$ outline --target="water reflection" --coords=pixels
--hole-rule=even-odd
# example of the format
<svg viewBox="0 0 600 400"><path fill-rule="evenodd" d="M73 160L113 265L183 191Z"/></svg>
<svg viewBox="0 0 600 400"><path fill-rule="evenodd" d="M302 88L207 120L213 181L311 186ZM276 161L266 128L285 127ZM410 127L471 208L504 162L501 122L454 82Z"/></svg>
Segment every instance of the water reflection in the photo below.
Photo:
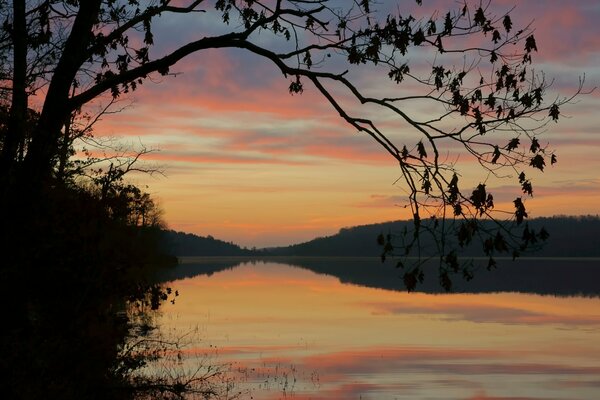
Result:
<svg viewBox="0 0 600 400"><path fill-rule="evenodd" d="M548 294L559 296L600 296L600 258L522 258L514 261L510 259L499 259L497 269L488 272L484 267L477 271L471 281L466 281L460 278L453 280L453 292L470 293L518 292L523 293ZM381 263L375 258L272 257L265 259L246 260L236 257L206 257L187 257L179 260L187 267L173 270L167 273L165 280L172 280L199 275L211 275L216 272L233 268L244 262L255 263L270 262L300 267L321 274L337 277L341 282L376 288L395 290L405 290L401 277L401 271L393 267L393 262ZM426 277L425 282L417 287L418 291L428 293L446 293L437 280L437 263L433 261L423 267ZM486 260L481 260L484 265Z"/></svg>
<svg viewBox="0 0 600 400"><path fill-rule="evenodd" d="M296 399L515 399L592 399L600 396L600 298L558 297L516 293L448 294L409 293L345 284L334 276L317 274L304 268L272 262L242 263L237 260L218 259L211 262L180 265L175 273L187 277L170 283L182 293L176 305L166 308L163 318L163 328L185 331L198 326L202 340L190 349L191 353L204 354L208 348L216 349L222 362L231 361L254 389L253 398L280 398L284 395L294 395ZM312 260L313 269L338 268L331 260ZM356 265L343 261L341 265Z"/></svg>

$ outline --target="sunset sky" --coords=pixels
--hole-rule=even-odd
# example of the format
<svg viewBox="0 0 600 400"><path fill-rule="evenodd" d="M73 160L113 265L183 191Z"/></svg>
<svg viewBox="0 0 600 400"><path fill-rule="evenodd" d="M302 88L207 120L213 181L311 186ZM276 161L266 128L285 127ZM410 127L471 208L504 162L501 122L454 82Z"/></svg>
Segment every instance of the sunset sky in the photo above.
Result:
<svg viewBox="0 0 600 400"><path fill-rule="evenodd" d="M288 94L289 81L270 63L244 50L210 50L194 55L172 69L178 76L160 77L147 82L128 99L132 104L122 112L107 116L95 126L97 136L120 136L124 142L158 149L145 159L164 170L165 176L136 176L134 181L147 185L150 192L159 200L170 228L202 235L210 235L245 246L283 245L335 233L342 227L408 218L404 188L393 183L400 177L395 161L368 137L360 134L341 120L329 104L307 82L303 95ZM539 142L555 148L559 163L541 173L532 173L535 197L526 201L532 217L560 214L599 214L600 206L600 89L590 94L580 96L575 104L563 108L559 124L552 123ZM600 85L600 3L596 0L494 0L495 10L505 11L516 5L512 18L517 27L533 21L539 52L534 55L534 67L545 71L547 80L555 80L547 99L572 94L585 74L587 90ZM160 49L193 37L197 26L189 19L164 21L153 29ZM474 185L487 178L473 161L465 157L459 159L459 166L466 180ZM487 182L504 201L519 195L519 189L513 180ZM355 76L364 87L377 91L377 85L395 85L388 80L378 81L367 73ZM443 12L456 7L456 1L424 1L424 16L436 7ZM209 13L194 15L204 32L216 23ZM401 144L403 135L415 135L408 128L399 126L395 139ZM382 0L382 8L395 2ZM408 112L418 113L426 110L413 109ZM409 90L399 85L396 90Z"/></svg>

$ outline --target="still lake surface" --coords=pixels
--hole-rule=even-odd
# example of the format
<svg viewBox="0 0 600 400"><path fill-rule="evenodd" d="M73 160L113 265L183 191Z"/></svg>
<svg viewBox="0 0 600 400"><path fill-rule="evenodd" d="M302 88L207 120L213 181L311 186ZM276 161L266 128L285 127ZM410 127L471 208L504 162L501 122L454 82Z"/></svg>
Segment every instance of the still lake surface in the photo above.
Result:
<svg viewBox="0 0 600 400"><path fill-rule="evenodd" d="M166 304L160 319L161 329L170 335L188 334L187 360L188 368L209 356L209 363L229 364L236 389L248 390L253 399L450 399L473 400L600 399L600 297L600 260L535 260L508 267L499 273L480 271L473 286L457 287L462 293L444 294L425 288L430 293L402 291L398 270L369 260L341 260L327 259L247 261L216 259L185 259L170 275L168 285L181 293L174 305ZM506 291L506 280L514 282L514 291ZM536 268L545 269L548 285L541 284L545 277Z"/></svg>

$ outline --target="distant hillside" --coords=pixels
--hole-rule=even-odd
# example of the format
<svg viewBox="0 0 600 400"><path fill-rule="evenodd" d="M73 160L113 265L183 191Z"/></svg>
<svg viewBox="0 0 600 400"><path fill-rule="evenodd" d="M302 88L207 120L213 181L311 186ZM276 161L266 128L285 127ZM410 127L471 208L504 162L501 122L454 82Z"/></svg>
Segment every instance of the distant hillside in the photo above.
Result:
<svg viewBox="0 0 600 400"><path fill-rule="evenodd" d="M337 234L325 237L317 238L307 242L284 247L265 249L269 255L286 256L370 257L381 255L382 248L377 244L376 238L380 234L396 234L402 232L405 227L412 228L412 221L396 221L341 229ZM543 248L533 253L523 254L528 256L549 257L600 257L600 218L595 216L571 217L560 216L556 217L531 219L528 223L530 227L537 230L543 227L549 232L550 236ZM469 256L479 256L483 255L478 246L472 246L463 253ZM423 248L433 247L431 242L424 238Z"/></svg>
<svg viewBox="0 0 600 400"><path fill-rule="evenodd" d="M251 256L259 254L259 252L243 248L235 244L216 239L211 236L204 237L188 233L178 232L170 230L165 230L163 234L164 245L169 253L178 256Z"/></svg>
<svg viewBox="0 0 600 400"><path fill-rule="evenodd" d="M164 243L170 253L177 256L319 256L332 257L377 257L383 252L376 239L379 234L398 234L406 228L412 229L412 221L395 221L341 229L337 234L294 245L259 250L242 248L235 244L216 239L211 236L204 237L192 234L172 231L164 231ZM530 227L537 230L543 227L549 232L550 236L543 248L535 252L523 254L525 256L550 257L600 257L600 216L571 217L559 216L557 217L532 219L528 222ZM463 251L465 256L483 256L478 242ZM433 242L424 237L422 244L423 249L433 248Z"/></svg>

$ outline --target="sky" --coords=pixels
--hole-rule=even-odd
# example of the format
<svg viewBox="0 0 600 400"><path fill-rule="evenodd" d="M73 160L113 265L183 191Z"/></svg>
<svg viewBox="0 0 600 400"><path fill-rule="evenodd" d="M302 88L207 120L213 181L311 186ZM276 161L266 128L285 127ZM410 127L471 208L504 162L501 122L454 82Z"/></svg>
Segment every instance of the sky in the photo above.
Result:
<svg viewBox="0 0 600 400"><path fill-rule="evenodd" d="M128 106L121 112L104 116L94 128L98 137L118 137L122 142L157 150L146 156L146 162L161 169L165 174L132 177L135 182L143 185L159 201L169 228L205 236L209 235L249 247L285 245L335 233L343 227L410 218L405 188L395 183L401 175L397 163L366 135L357 132L343 121L314 87L307 83L301 95L289 95L290 79L282 76L274 65L244 50L208 50L189 57L170 70L176 76L154 77L122 102ZM531 172L535 196L526 202L531 217L565 214L573 215L598 214L600 210L600 127L600 89L578 97L576 103L562 108L560 123L550 125L540 139L541 144L555 147L559 162L543 172ZM494 8L501 11L516 7L511 16L516 27L533 22L538 50L534 57L535 68L544 71L548 80L554 80L547 99L573 93L584 75L587 90L600 85L600 5L596 0L493 0ZM213 14L207 13L181 19L164 20L154 25L157 51L172 48L185 40L222 29ZM465 180L475 186L484 180L506 202L520 194L514 180L486 180L486 174L473 161L462 156L456 160ZM375 79L373 71L361 70L352 75L366 90L412 90L392 83ZM418 137L407 126L390 121L390 137L400 143L407 137ZM450 0L424 1L423 13L457 7L457 2ZM406 111L418 115L429 111L409 104ZM395 1L379 1L379 7L393 7ZM270 45L271 38L258 36L261 45Z"/></svg>

